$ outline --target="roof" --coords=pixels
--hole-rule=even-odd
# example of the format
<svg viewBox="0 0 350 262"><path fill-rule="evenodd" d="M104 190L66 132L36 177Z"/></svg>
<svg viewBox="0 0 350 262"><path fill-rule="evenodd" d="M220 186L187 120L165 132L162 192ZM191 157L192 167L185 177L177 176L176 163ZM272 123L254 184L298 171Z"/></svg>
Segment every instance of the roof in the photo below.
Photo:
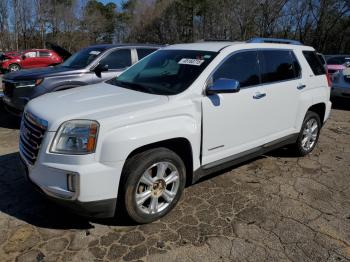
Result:
<svg viewBox="0 0 350 262"><path fill-rule="evenodd" d="M218 52L222 49L228 46L229 46L242 43L243 42L236 42L216 41L218 42L212 41L214 42L201 42L195 43L181 44L177 44L165 47L167 48L165 49L172 49L176 50L180 49L187 50L196 50L207 51Z"/></svg>
<svg viewBox="0 0 350 262"><path fill-rule="evenodd" d="M127 43L123 44L102 44L92 45L85 48L94 48L109 49L119 47L132 47L136 46L141 47L153 47L158 48L162 47L162 45L150 44Z"/></svg>

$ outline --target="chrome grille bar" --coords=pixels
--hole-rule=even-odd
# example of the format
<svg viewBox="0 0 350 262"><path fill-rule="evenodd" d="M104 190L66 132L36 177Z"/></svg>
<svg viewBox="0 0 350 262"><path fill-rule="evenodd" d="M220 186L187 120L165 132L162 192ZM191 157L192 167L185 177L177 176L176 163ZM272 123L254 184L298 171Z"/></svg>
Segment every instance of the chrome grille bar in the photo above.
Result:
<svg viewBox="0 0 350 262"><path fill-rule="evenodd" d="M47 122L39 118L28 112L25 112L22 119L21 126L20 138L19 147L21 155L24 157L26 162L31 165L34 165L36 161L40 148L41 144L47 128Z"/></svg>

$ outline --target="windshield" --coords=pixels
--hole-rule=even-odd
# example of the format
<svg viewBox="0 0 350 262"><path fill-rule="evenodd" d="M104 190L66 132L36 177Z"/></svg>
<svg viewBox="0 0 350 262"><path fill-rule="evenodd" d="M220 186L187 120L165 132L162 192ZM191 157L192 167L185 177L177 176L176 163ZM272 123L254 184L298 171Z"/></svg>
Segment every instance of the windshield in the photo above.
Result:
<svg viewBox="0 0 350 262"><path fill-rule="evenodd" d="M106 49L102 48L98 48L94 47L96 48L86 48L74 54L70 57L63 63L62 62L61 66L66 67L79 69L84 68L90 64L97 57Z"/></svg>
<svg viewBox="0 0 350 262"><path fill-rule="evenodd" d="M126 71L117 78L114 78L106 83L143 92L161 95L174 95L182 92L187 89L204 70L217 54L218 53L213 52L189 50L160 50L146 57L138 63Z"/></svg>

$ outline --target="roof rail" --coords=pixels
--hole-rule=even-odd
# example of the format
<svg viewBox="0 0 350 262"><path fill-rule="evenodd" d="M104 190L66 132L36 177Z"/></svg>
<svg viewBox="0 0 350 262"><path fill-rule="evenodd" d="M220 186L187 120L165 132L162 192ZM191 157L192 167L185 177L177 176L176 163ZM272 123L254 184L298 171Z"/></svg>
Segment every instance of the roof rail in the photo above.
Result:
<svg viewBox="0 0 350 262"><path fill-rule="evenodd" d="M270 38L262 38L256 37L258 38L253 38L247 41L247 43L272 43L287 44L300 45L304 45L299 41L286 39Z"/></svg>

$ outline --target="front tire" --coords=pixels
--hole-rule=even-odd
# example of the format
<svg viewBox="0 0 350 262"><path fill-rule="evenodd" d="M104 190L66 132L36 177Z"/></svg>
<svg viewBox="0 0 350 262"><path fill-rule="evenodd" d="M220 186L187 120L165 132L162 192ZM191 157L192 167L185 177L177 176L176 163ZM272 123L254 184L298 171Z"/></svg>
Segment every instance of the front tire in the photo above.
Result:
<svg viewBox="0 0 350 262"><path fill-rule="evenodd" d="M140 153L127 160L122 176L125 182L122 185L122 199L128 216L137 223L149 223L157 220L172 210L180 199L184 189L186 181L186 171L185 166L182 160L177 154L170 150L165 148L156 148Z"/></svg>
<svg viewBox="0 0 350 262"><path fill-rule="evenodd" d="M18 71L21 69L20 65L16 64L10 64L8 68L9 72L13 72Z"/></svg>
<svg viewBox="0 0 350 262"><path fill-rule="evenodd" d="M318 141L320 133L321 127L322 127L321 122L319 115L314 112L310 111L306 113L306 115L302 125L302 127L295 145L295 150L298 156L304 156L312 152L314 149Z"/></svg>

